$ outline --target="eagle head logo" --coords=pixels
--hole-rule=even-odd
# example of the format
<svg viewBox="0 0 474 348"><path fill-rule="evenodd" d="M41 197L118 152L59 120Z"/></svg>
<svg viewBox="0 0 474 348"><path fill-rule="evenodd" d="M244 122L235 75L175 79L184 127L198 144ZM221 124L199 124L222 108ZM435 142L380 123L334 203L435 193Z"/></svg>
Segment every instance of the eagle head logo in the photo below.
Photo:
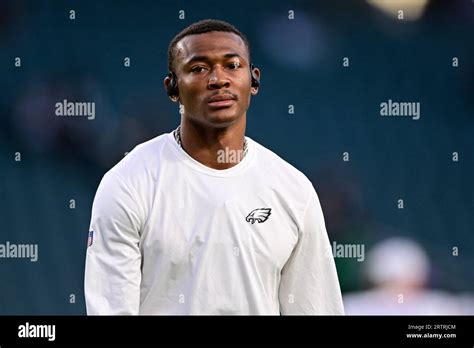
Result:
<svg viewBox="0 0 474 348"><path fill-rule="evenodd" d="M265 222L271 214L271 208L256 208L258 209L254 209L246 218L246 221L251 223L252 225L256 222L261 223Z"/></svg>

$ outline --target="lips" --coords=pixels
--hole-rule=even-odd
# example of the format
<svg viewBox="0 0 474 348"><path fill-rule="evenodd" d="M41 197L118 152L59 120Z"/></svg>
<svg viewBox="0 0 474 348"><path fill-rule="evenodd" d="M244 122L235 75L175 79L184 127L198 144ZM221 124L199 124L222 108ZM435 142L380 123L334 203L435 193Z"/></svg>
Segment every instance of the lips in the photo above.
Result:
<svg viewBox="0 0 474 348"><path fill-rule="evenodd" d="M216 94L218 95L214 95L208 99L208 105L212 107L226 107L230 106L234 103L236 98L233 95L229 94Z"/></svg>

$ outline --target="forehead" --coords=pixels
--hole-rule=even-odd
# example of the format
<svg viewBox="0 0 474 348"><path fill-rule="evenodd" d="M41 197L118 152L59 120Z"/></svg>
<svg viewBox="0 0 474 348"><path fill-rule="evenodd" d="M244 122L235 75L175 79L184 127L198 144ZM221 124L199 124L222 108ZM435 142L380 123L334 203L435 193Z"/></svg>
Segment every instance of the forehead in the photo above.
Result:
<svg viewBox="0 0 474 348"><path fill-rule="evenodd" d="M236 53L245 58L248 58L248 52L245 44L241 37L234 33L230 32L220 32L215 31L206 33L189 35L180 40L176 45L177 53L176 57L178 63L182 64L194 56L208 56L211 58L218 58L228 53Z"/></svg>

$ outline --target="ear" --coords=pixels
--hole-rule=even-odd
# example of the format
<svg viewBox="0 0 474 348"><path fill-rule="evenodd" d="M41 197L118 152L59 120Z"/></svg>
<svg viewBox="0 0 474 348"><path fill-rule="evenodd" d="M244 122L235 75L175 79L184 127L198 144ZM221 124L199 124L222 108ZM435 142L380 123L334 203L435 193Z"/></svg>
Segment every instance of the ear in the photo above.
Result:
<svg viewBox="0 0 474 348"><path fill-rule="evenodd" d="M259 80L260 80L261 74L260 69L256 67L253 67L252 71L255 77ZM259 90L259 87L251 87L251 94L253 95L257 95Z"/></svg>
<svg viewBox="0 0 474 348"><path fill-rule="evenodd" d="M169 75L164 78L163 82L165 90L167 93L168 94L169 89L172 88L171 83L172 79ZM179 96L173 95L169 96L169 98L174 102L180 101L179 100Z"/></svg>

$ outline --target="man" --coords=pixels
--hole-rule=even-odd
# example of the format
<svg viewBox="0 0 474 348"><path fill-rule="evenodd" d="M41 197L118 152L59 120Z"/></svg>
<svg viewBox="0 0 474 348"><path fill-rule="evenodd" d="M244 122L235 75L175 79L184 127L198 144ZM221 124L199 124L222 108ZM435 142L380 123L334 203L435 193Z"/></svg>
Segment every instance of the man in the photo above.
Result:
<svg viewBox="0 0 474 348"><path fill-rule="evenodd" d="M174 132L164 134L138 146L104 176L97 191L93 206L85 272L87 314L343 314L341 294L320 204L311 182L300 172L272 152L245 136L246 114L252 96L258 93L260 70L251 66L249 46L246 37L230 24L214 20L206 20L191 25L176 36L169 45L169 73L163 82L170 98L180 104L181 124Z"/></svg>

